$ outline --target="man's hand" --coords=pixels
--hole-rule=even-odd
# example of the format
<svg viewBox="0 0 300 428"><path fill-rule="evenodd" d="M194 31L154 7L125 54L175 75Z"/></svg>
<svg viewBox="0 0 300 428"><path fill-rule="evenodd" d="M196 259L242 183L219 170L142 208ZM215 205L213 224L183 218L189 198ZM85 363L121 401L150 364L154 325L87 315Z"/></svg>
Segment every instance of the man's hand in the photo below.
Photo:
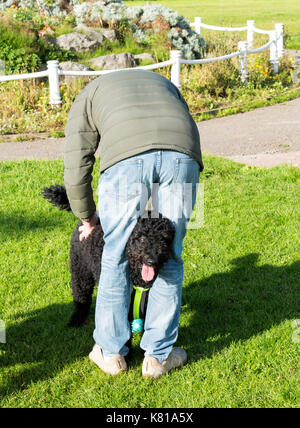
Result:
<svg viewBox="0 0 300 428"><path fill-rule="evenodd" d="M97 219L96 213L93 218L89 221L82 221L82 225L79 228L79 240L82 241L88 237L94 229L96 226L98 222L98 217Z"/></svg>

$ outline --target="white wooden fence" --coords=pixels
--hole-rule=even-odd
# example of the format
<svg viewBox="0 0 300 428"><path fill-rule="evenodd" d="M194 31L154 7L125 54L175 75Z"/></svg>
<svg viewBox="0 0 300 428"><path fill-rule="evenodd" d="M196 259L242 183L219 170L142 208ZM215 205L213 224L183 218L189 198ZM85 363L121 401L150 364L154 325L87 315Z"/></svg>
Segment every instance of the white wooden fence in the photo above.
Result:
<svg viewBox="0 0 300 428"><path fill-rule="evenodd" d="M279 60L283 55L284 51L284 41L283 37L284 33L284 25L281 23L276 23L274 30L262 30L255 27L255 20L247 20L247 25L243 27L224 27L214 26L202 23L202 17L196 17L195 22L190 24L200 36L201 34L201 28L217 31L236 32L247 31L247 41L239 41L239 50L242 51L240 57L241 63L241 70L242 80L246 80L248 76L247 69L247 55L260 52L269 48L270 48L270 63L273 67L274 73L278 74ZM257 49L251 49L253 45L255 33L264 34L269 36L269 42Z"/></svg>
<svg viewBox="0 0 300 428"><path fill-rule="evenodd" d="M279 23L275 25L275 30L268 31L257 29L253 20L247 20L247 26L233 28L212 26L203 23L201 18L197 17L191 25L199 35L202 28L210 29L218 31L247 31L247 41L240 41L238 44L238 50L228 55L218 57L195 60L188 60L184 59L181 50L170 50L170 60L154 64L127 69L126 70L142 69L145 70L152 70L168 66L172 66L171 71L171 81L181 90L180 73L181 64L204 64L216 61L220 61L239 56L241 79L244 83L248 79L247 61L247 55L261 52L269 48L270 50L270 62L273 68L274 73L278 73L279 58L283 55L283 24ZM50 102L51 106L58 106L62 103L59 86L59 75L72 76L97 76L121 70L83 71L64 71L59 68L59 62L56 60L47 61L47 70L33 73L5 76L7 75L0 76L0 82L35 78L48 77L49 81ZM269 41L258 49L249 49L253 46L254 32L269 35Z"/></svg>

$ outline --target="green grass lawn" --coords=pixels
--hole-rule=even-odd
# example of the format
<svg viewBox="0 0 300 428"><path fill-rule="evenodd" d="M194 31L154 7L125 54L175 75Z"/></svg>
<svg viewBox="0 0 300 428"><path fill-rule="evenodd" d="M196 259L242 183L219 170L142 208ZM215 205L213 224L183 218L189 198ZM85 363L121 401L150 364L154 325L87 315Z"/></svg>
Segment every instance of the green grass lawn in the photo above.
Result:
<svg viewBox="0 0 300 428"><path fill-rule="evenodd" d="M213 25L234 26L245 26L248 19L255 19L256 27L269 30L274 28L274 24L278 22L283 23L290 36L286 43L286 47L292 49L300 49L300 2L297 0L290 0L287 2L283 0L204 0L156 0L148 2L154 4L161 4L175 10L193 22L195 16L199 16L203 18L204 23ZM134 5L144 5L146 1L135 0ZM126 6L132 6L133 1L125 1Z"/></svg>
<svg viewBox="0 0 300 428"><path fill-rule="evenodd" d="M299 407L300 399L299 376L299 356L300 344L292 340L293 331L292 320L300 319L299 196L300 169L285 166L268 169L253 168L205 155L205 169L201 176L205 191L205 222L201 229L188 231L184 244L185 271L182 310L178 343L188 351L189 362L185 367L169 374L156 381L141 379L142 354L136 341L132 360L128 372L116 377L103 374L87 357L93 345L92 335L94 324L92 314L89 324L80 329L67 329L66 325L72 309L68 255L71 232L77 221L73 214L58 211L41 198L40 192L44 186L63 182L63 161L39 161L1 162L0 239L0 317L6 324L6 344L0 342L0 407L283 407ZM95 173L94 186L96 190L98 173Z"/></svg>

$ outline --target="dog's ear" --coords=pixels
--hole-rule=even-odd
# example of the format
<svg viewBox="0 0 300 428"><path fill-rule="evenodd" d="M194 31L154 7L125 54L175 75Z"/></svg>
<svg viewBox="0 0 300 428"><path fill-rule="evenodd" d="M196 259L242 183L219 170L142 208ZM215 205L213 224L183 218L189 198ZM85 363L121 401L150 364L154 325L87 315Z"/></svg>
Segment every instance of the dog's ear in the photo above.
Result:
<svg viewBox="0 0 300 428"><path fill-rule="evenodd" d="M169 247L170 246L171 246L172 243L175 235L175 233L170 234L168 233L163 233L162 236L165 241Z"/></svg>
<svg viewBox="0 0 300 428"><path fill-rule="evenodd" d="M168 246L170 246L172 243L175 236L175 229L174 225L169 221L171 220L166 219L166 222L165 227L161 232L161 237L164 239Z"/></svg>

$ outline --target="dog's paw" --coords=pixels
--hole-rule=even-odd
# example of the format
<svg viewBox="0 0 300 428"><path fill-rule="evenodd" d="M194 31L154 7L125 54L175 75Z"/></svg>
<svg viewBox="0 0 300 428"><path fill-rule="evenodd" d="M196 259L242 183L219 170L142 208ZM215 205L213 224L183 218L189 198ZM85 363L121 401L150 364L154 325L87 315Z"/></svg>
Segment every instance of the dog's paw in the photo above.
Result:
<svg viewBox="0 0 300 428"><path fill-rule="evenodd" d="M88 319L90 308L90 303L84 303L76 302L75 300L74 305L75 305L74 310L68 324L69 327L80 327L88 323Z"/></svg>
<svg viewBox="0 0 300 428"><path fill-rule="evenodd" d="M67 325L70 328L78 328L88 324L88 320L87 318L83 319L79 318L76 316L72 316Z"/></svg>

